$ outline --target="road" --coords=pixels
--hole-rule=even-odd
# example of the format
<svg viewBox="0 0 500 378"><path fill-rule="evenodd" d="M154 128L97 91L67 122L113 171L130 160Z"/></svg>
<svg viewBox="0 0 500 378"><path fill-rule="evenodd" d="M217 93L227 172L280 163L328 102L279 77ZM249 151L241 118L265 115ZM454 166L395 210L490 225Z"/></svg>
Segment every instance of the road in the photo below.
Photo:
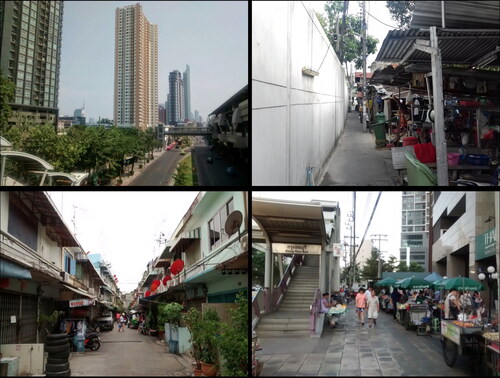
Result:
<svg viewBox="0 0 500 378"><path fill-rule="evenodd" d="M226 161L225 158L219 159L215 159L216 151L210 151L208 146L202 138L197 138L194 143L194 147L191 153L193 154L196 166L199 186L211 186L215 185L220 186L238 186L247 185L248 175L240 165ZM226 168L229 166L233 166L236 170L236 175L231 176L226 173ZM212 155L213 163L207 163L207 157Z"/></svg>
<svg viewBox="0 0 500 378"><path fill-rule="evenodd" d="M178 163L182 157L178 148L171 151L166 151L141 173L128 185L130 186L167 186L170 181Z"/></svg>
<svg viewBox="0 0 500 378"><path fill-rule="evenodd" d="M165 343L161 344L157 337L148 336L137 333L137 330L125 328L125 332L118 333L116 326L114 331L102 332L100 336L102 343L99 351L91 351L87 349L85 353L72 353L70 359L71 376L185 376L190 374L192 370L187 359L177 355L168 353Z"/></svg>

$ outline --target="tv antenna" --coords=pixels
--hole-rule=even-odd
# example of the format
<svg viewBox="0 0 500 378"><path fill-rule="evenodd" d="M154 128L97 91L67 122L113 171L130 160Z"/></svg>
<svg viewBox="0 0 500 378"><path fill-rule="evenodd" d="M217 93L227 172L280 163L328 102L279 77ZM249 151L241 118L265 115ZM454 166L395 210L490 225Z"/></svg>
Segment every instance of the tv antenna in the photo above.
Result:
<svg viewBox="0 0 500 378"><path fill-rule="evenodd" d="M88 210L75 206L77 205L73 205L73 216L72 221L74 228L74 236L78 235L77 234L76 229L77 231L76 224L76 209L82 210L86 212Z"/></svg>
<svg viewBox="0 0 500 378"><path fill-rule="evenodd" d="M224 230L228 235L232 235L237 232L238 232L238 239L240 242L240 227L242 223L243 217L241 212L237 210L231 213L228 217L226 221L224 226Z"/></svg>

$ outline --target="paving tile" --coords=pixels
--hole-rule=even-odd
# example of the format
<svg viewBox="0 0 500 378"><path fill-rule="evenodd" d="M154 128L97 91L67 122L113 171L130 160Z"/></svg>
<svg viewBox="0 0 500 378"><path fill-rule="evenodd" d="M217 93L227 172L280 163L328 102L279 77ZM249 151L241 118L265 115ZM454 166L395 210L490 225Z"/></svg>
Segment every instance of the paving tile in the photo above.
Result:
<svg viewBox="0 0 500 378"><path fill-rule="evenodd" d="M360 376L361 372L359 369L352 369L350 370L341 370L339 375L342 376Z"/></svg>
<svg viewBox="0 0 500 378"><path fill-rule="evenodd" d="M318 365L309 365L303 364L300 368L298 372L300 374L305 373L309 373L313 372L316 373L318 372L320 367L318 363Z"/></svg>
<svg viewBox="0 0 500 378"><path fill-rule="evenodd" d="M382 376L382 374L381 370L377 369L361 369L361 376Z"/></svg>
<svg viewBox="0 0 500 378"><path fill-rule="evenodd" d="M393 368L391 369L381 369L382 375L385 376L400 376L402 373L400 369Z"/></svg>
<svg viewBox="0 0 500 378"><path fill-rule="evenodd" d="M290 372L294 373L299 371L302 365L303 364L299 364L285 363L287 364L283 364L278 371L279 372Z"/></svg>

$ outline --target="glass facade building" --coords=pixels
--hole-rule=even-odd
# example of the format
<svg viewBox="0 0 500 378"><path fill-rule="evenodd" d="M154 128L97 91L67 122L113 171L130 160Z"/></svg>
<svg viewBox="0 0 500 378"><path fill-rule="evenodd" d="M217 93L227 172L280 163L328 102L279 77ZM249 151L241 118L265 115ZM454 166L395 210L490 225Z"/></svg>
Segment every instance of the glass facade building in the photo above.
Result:
<svg viewBox="0 0 500 378"><path fill-rule="evenodd" d="M400 256L400 261L407 262L407 254L409 250L409 263L416 262L423 267L426 272L428 269L428 252L429 238L428 234L429 228L430 205L429 200L429 193L424 191L416 192L407 191L402 193L402 226Z"/></svg>
<svg viewBox="0 0 500 378"><path fill-rule="evenodd" d="M181 74L177 69L169 73L169 107L168 111L169 123L173 125L176 125L184 120L185 109L184 100L184 85L183 80Z"/></svg>
<svg viewBox="0 0 500 378"><path fill-rule="evenodd" d="M1 45L0 52L0 66L2 73L15 83L15 93L14 102L10 104L14 114L9 121L10 124L16 124L22 115L36 123L49 123L57 125L58 113L58 97L62 30L63 8L63 1L2 1L0 5Z"/></svg>

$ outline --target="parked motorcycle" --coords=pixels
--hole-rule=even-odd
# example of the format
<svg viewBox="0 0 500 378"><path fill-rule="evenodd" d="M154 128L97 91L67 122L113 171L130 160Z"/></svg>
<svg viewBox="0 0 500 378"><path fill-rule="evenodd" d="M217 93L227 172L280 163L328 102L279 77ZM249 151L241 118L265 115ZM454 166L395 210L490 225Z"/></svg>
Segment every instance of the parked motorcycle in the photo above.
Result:
<svg viewBox="0 0 500 378"><path fill-rule="evenodd" d="M101 343L98 332L91 332L86 334L85 338L84 343L85 348L88 348L93 351L97 351L100 347Z"/></svg>

